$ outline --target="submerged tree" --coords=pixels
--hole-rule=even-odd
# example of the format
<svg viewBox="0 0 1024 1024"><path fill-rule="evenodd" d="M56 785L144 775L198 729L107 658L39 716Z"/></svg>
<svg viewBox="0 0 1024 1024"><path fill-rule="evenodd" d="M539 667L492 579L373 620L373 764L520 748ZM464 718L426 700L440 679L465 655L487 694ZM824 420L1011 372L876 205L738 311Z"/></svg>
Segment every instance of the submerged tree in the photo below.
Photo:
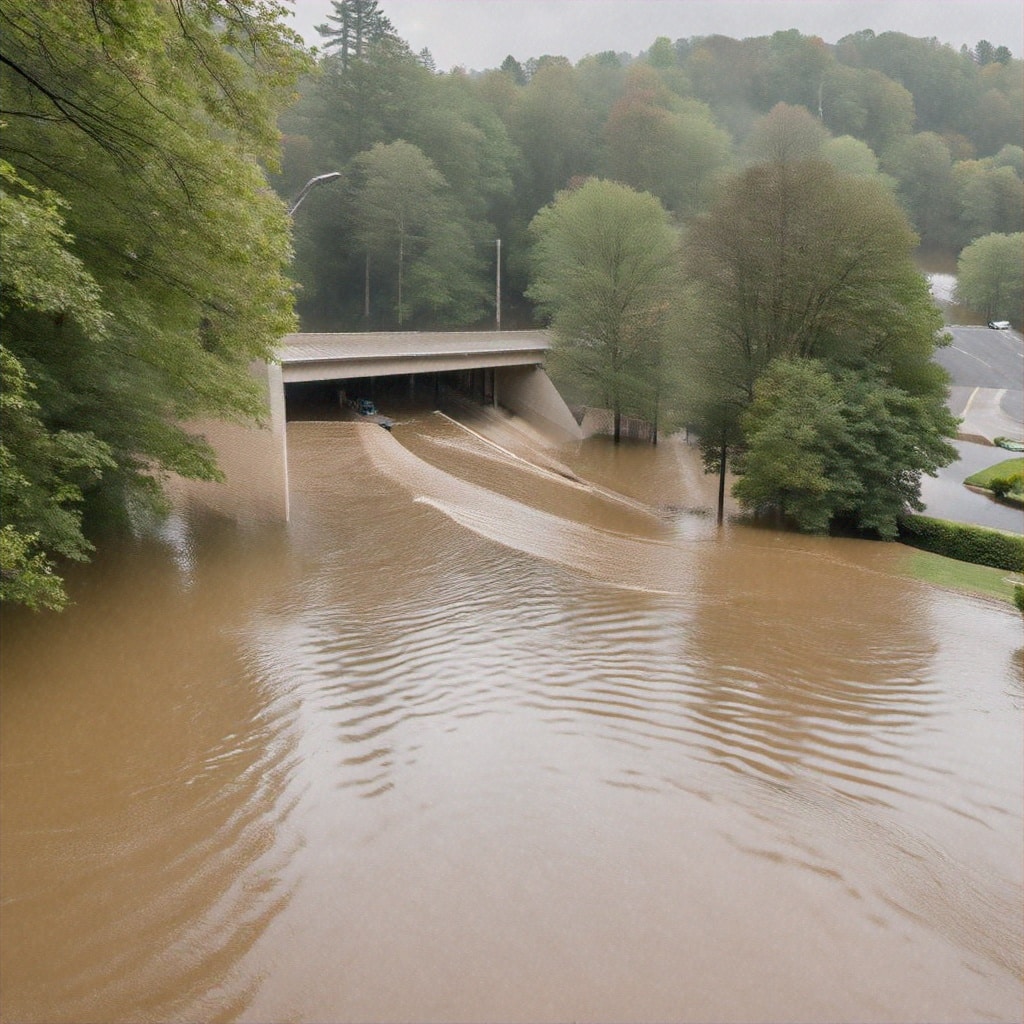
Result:
<svg viewBox="0 0 1024 1024"><path fill-rule="evenodd" d="M760 380L778 360L818 359L835 372L854 371L876 389L892 388L920 405L916 425L922 428L921 449L935 458L944 457L938 441L954 427L944 407L946 375L931 359L943 321L910 257L917 241L888 188L878 179L843 175L822 160L758 164L735 178L707 217L699 219L687 239L685 263L697 297L681 343L686 371L705 396L693 410L708 445L718 445L721 423L732 424L733 445L742 448L751 445L752 423L741 414L754 403ZM849 470L867 492L902 493L893 478L868 473L871 434L866 434L864 458ZM880 528L866 498L853 508L832 507L833 514L848 513L868 528ZM942 462L907 462L909 472L926 471ZM749 483L736 492L758 507ZM816 529L820 523L811 515L805 524Z"/></svg>
<svg viewBox="0 0 1024 1024"><path fill-rule="evenodd" d="M635 413L655 420L665 381L664 331L675 282L676 236L658 199L612 182L593 179L576 189L560 193L555 202L541 210L533 220L532 283L527 294L550 319L554 335L553 366L583 392L589 401L610 406L614 416L614 437L619 442L622 414Z"/></svg>

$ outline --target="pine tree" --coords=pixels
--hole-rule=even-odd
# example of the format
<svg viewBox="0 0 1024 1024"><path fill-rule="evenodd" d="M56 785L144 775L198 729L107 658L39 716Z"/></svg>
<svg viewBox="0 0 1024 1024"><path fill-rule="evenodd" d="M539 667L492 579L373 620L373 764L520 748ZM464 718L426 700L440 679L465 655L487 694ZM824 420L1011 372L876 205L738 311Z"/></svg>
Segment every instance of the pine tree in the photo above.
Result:
<svg viewBox="0 0 1024 1024"><path fill-rule="evenodd" d="M378 0L331 0L335 13L327 16L327 23L316 26L316 31L325 38L324 49L334 49L340 58L343 69L347 69L352 62L364 59L371 47L385 39L392 39L396 37L394 26L379 8Z"/></svg>

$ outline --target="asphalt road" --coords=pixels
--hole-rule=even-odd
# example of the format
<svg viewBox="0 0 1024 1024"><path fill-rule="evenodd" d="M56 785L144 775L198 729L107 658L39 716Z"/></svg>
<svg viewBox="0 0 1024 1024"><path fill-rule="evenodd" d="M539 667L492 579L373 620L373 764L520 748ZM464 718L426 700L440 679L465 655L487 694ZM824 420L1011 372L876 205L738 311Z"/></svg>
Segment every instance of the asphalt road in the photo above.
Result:
<svg viewBox="0 0 1024 1024"><path fill-rule="evenodd" d="M1013 456L1011 452L985 445L961 441L952 442L959 453L959 461L940 470L936 477L923 476L921 480L921 496L925 506L925 514L939 518L1024 534L1024 510L997 501L985 493L974 491L964 486L963 481L969 476Z"/></svg>
<svg viewBox="0 0 1024 1024"><path fill-rule="evenodd" d="M1022 388L1022 361L1024 357L1024 342L1021 335L1011 330L996 330L979 326L951 326L946 328L953 337L952 345L938 350L935 359L949 371L956 385L1001 388Z"/></svg>
<svg viewBox="0 0 1024 1024"><path fill-rule="evenodd" d="M1000 435L1021 439L1024 434L1024 337L1011 330L997 330L976 326L952 326L947 328L953 337L952 345L937 350L935 360L951 374L952 386L949 404L954 414L964 418L962 433L977 435L991 440Z"/></svg>
<svg viewBox="0 0 1024 1024"><path fill-rule="evenodd" d="M978 326L948 326L954 340L950 346L938 350L935 358L950 374L953 381L948 402L952 412L962 419L961 436L983 438L990 442L997 436L1024 439L1024 337L1013 331L1000 331ZM971 491L963 485L963 480L972 474L1013 456L1009 451L961 439L955 443L960 460L939 471L938 478L922 478L922 497L926 505L926 514L955 521L976 524L1020 533L1024 531L1024 511L997 502L986 495Z"/></svg>

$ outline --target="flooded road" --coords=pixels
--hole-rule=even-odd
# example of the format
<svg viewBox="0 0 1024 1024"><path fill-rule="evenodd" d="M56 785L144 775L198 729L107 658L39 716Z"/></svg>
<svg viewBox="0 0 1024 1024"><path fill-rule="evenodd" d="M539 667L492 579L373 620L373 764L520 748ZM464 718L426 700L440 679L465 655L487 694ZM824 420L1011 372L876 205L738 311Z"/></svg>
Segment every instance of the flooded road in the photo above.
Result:
<svg viewBox="0 0 1024 1024"><path fill-rule="evenodd" d="M1022 636L1014 609L939 591L899 577L900 546L794 536L732 524L718 532L694 451L676 438L654 448L586 441L535 463L439 415L416 415L386 431L340 422L290 422L291 523L232 523L185 508L156 535L123 542L71 576L74 606L61 616L3 615L0 971L3 1021L748 1020L916 1021L1020 1020L1022 998Z"/></svg>

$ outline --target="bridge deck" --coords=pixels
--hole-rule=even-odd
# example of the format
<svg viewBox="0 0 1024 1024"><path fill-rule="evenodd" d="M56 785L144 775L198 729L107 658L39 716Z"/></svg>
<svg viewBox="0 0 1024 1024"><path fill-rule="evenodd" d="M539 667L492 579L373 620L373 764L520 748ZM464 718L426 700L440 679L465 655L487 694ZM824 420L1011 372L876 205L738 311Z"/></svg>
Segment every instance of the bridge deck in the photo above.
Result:
<svg viewBox="0 0 1024 1024"><path fill-rule="evenodd" d="M369 376L494 366L528 365L542 362L551 344L548 331L467 331L453 332L298 333L284 336L279 349L285 382L351 376Z"/></svg>
<svg viewBox="0 0 1024 1024"><path fill-rule="evenodd" d="M551 346L547 331L508 331L468 332L377 332L355 333L299 333L287 335L282 339L281 358L285 365L308 361L374 359L392 357L413 357L430 358L448 355L478 353L482 355L498 352L522 352L545 351Z"/></svg>

